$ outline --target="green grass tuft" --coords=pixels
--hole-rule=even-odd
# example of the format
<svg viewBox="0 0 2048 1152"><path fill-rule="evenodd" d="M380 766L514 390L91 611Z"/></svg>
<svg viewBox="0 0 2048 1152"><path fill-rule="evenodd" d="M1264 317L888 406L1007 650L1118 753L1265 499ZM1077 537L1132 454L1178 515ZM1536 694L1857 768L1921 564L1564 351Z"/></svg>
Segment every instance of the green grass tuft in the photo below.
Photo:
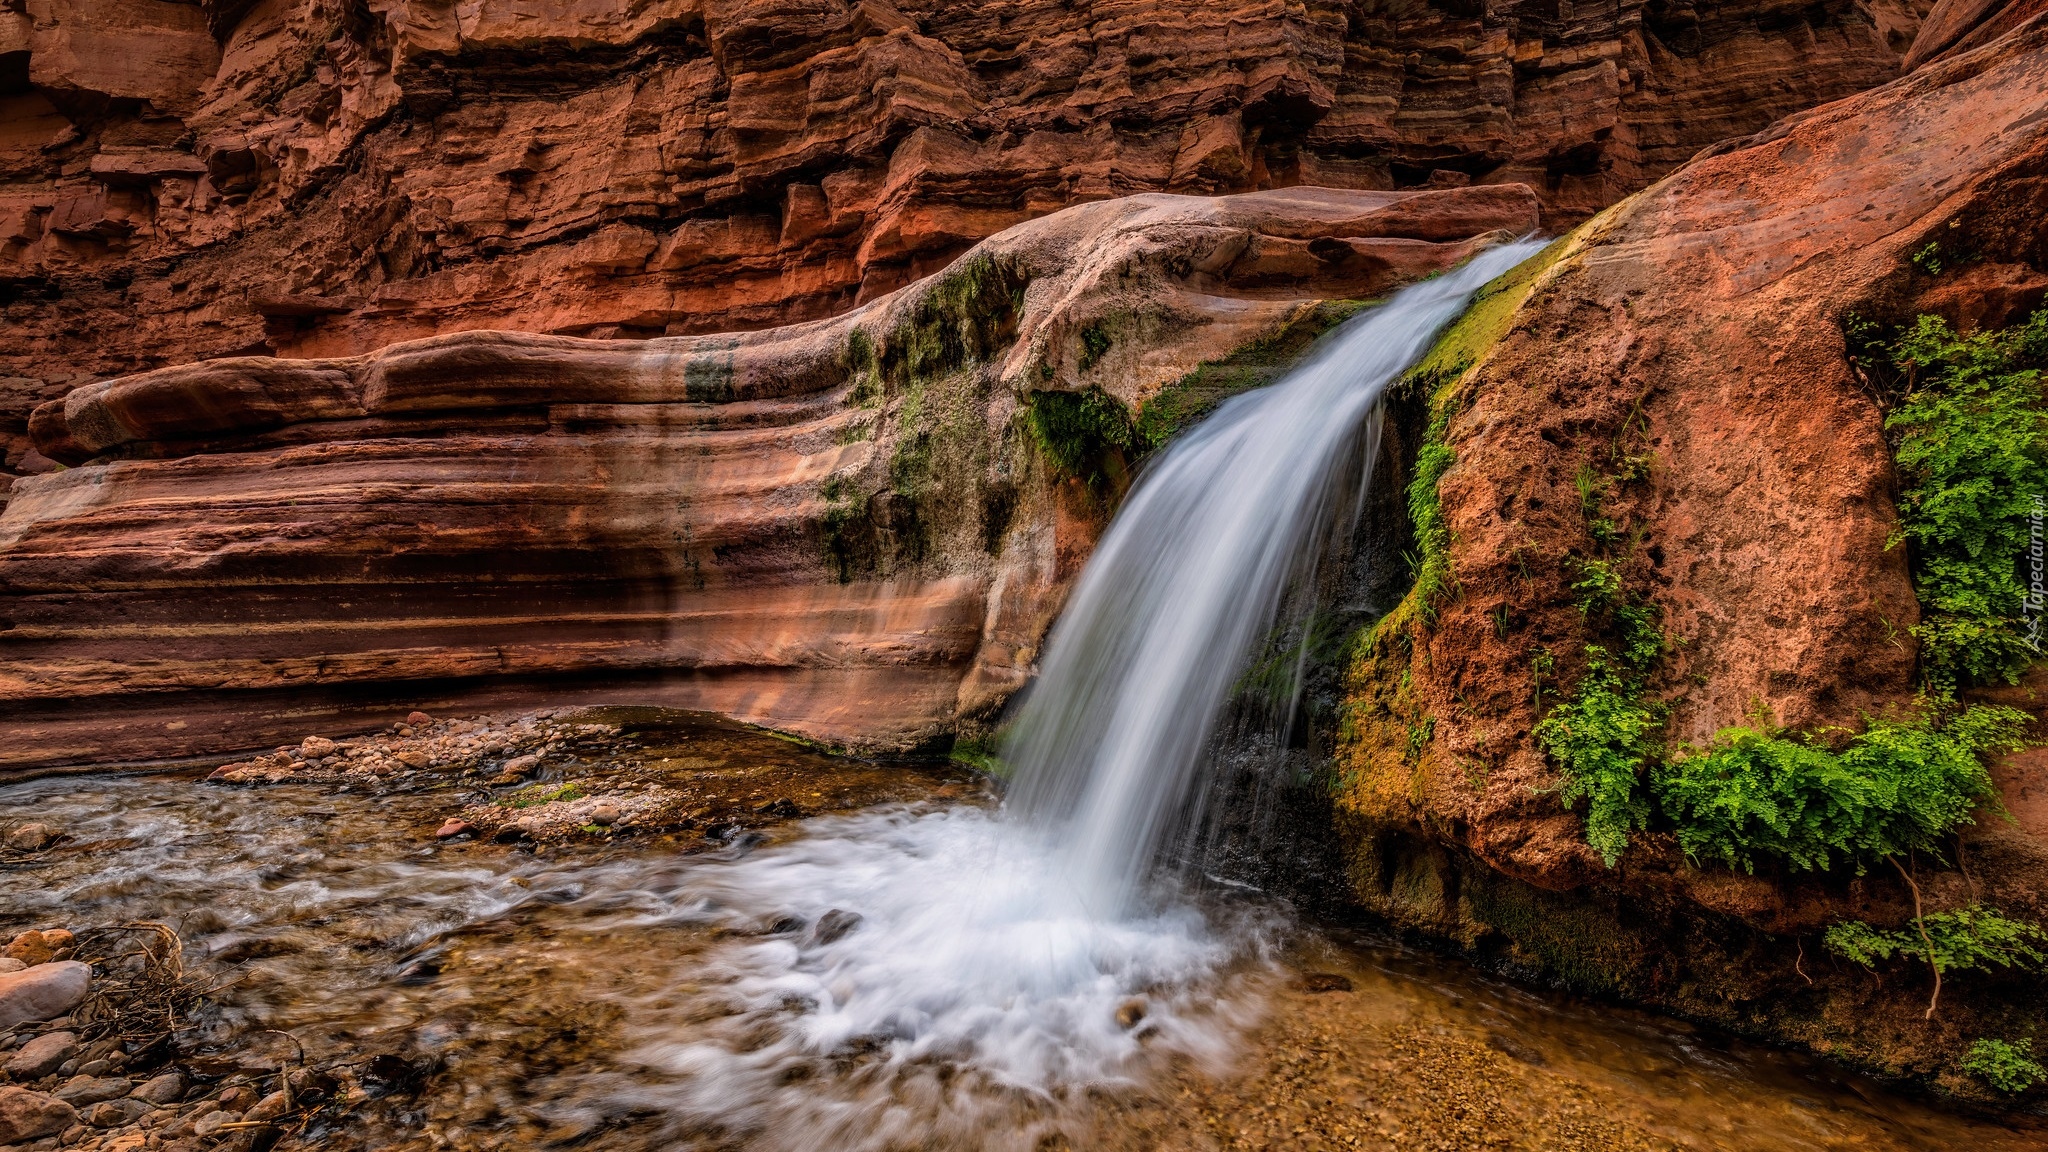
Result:
<svg viewBox="0 0 2048 1152"><path fill-rule="evenodd" d="M2018 1094L2048 1079L2048 1069L2032 1058L2032 1040L2028 1039L2008 1042L1992 1038L1980 1038L1974 1042L1958 1066L1962 1071L1978 1077L1997 1090L2009 1094Z"/></svg>

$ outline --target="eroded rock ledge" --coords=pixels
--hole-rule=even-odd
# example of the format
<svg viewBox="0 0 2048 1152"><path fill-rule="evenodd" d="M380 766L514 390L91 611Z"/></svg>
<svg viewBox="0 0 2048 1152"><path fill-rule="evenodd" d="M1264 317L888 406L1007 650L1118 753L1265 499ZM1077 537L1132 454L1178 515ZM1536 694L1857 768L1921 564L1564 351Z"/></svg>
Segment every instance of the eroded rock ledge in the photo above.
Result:
<svg viewBox="0 0 2048 1152"><path fill-rule="evenodd" d="M223 358L95 383L36 410L32 428L40 451L75 468L20 480L0 524L1 765L169 756L277 742L324 716L381 720L436 701L631 699L713 710L848 746L905 749L999 703L1024 678L1046 624L1105 516L1115 477L1064 475L1039 449L1025 408L1046 391L1099 391L1134 412L1203 363L1322 319L1316 300L1369 297L1460 260L1489 238L1535 229L1540 205L1528 188L1512 185L1411 193L1292 189L1209 199L1154 194L1080 206L1001 232L938 275L835 319L740 334L628 341L499 332L461 332L340 359Z"/></svg>

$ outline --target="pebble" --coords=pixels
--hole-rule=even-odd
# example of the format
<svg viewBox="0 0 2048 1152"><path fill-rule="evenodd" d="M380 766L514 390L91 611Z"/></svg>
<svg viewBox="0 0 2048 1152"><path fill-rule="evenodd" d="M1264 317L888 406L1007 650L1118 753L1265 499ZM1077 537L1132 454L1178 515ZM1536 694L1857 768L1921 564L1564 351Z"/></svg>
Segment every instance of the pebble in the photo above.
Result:
<svg viewBox="0 0 2048 1152"><path fill-rule="evenodd" d="M322 736L312 735L304 738L299 747L300 753L309 759L320 759L331 755L336 751L337 745L333 740Z"/></svg>
<svg viewBox="0 0 2048 1152"><path fill-rule="evenodd" d="M63 1132L77 1123L77 1114L72 1106L51 1096L17 1087L0 1087L0 1145L20 1144Z"/></svg>
<svg viewBox="0 0 2048 1152"><path fill-rule="evenodd" d="M124 1078L81 1075L72 1078L55 1089L54 1095L59 1099L75 1107L99 1103L127 1096L133 1088L132 1084Z"/></svg>
<svg viewBox="0 0 2048 1152"><path fill-rule="evenodd" d="M257 1100L259 1095L255 1089L247 1085L237 1085L228 1088L221 1093L218 1102L219 1107L230 1112L239 1113L245 1110Z"/></svg>
<svg viewBox="0 0 2048 1152"><path fill-rule="evenodd" d="M233 1120L234 1116L228 1112L218 1109L205 1113L194 1123L192 1131L193 1135L203 1139L211 1136L223 1126Z"/></svg>
<svg viewBox="0 0 2048 1152"><path fill-rule="evenodd" d="M25 852L41 852L57 839L58 832L45 823L29 823L18 827L8 834L6 841L8 847Z"/></svg>
<svg viewBox="0 0 2048 1152"><path fill-rule="evenodd" d="M820 917L812 932L811 942L815 945L830 944L845 936L861 923L862 918L860 914L840 909L831 909Z"/></svg>
<svg viewBox="0 0 2048 1152"><path fill-rule="evenodd" d="M91 1126L101 1128L119 1128L135 1122L152 1110L153 1105L146 1101L130 1097L102 1102L94 1105L84 1113L86 1121Z"/></svg>
<svg viewBox="0 0 2048 1152"><path fill-rule="evenodd" d="M413 769L424 769L430 765L431 759L426 752L415 749L409 749L398 753L396 758L402 763Z"/></svg>
<svg viewBox="0 0 2048 1152"><path fill-rule="evenodd" d="M0 955L21 960L25 966L32 967L48 963L73 946L75 937L69 931L61 929L24 931L13 937Z"/></svg>
<svg viewBox="0 0 2048 1152"><path fill-rule="evenodd" d="M35 1080L54 1072L79 1052L78 1037L72 1032L49 1032L31 1039L12 1055L0 1069L17 1081Z"/></svg>
<svg viewBox="0 0 2048 1152"><path fill-rule="evenodd" d="M290 1101L287 1093L279 1090L262 1098L244 1114L244 1119L251 1121L267 1121L281 1116L288 1110Z"/></svg>
<svg viewBox="0 0 2048 1152"><path fill-rule="evenodd" d="M475 827L469 822L456 817L449 817L435 834L437 838L447 839L475 832Z"/></svg>
<svg viewBox="0 0 2048 1152"><path fill-rule="evenodd" d="M588 819L591 824L602 826L610 826L617 823L621 814L615 805L604 803L592 808L588 814Z"/></svg>
<svg viewBox="0 0 2048 1152"><path fill-rule="evenodd" d="M138 1086L130 1093L131 1097L155 1105L162 1106L176 1102L183 1094L185 1087L182 1076L176 1072L166 1072L151 1079Z"/></svg>
<svg viewBox="0 0 2048 1152"><path fill-rule="evenodd" d="M405 723L416 728L432 724L432 718L426 713L419 711L414 711L408 714Z"/></svg>
<svg viewBox="0 0 2048 1152"><path fill-rule="evenodd" d="M22 971L28 966L25 962L17 958L0 956L0 974L5 974Z"/></svg>
<svg viewBox="0 0 2048 1152"><path fill-rule="evenodd" d="M74 961L59 961L35 965L20 972L0 976L0 1029L10 1028L22 1023L48 1020L66 1013L85 1000L90 988L91 971L88 965Z"/></svg>

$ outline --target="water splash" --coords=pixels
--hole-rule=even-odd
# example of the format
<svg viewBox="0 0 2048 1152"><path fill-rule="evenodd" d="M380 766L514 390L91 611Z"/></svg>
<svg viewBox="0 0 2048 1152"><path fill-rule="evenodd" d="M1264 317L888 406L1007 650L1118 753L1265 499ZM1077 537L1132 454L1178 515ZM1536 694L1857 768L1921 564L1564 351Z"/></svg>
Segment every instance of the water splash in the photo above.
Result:
<svg viewBox="0 0 2048 1152"><path fill-rule="evenodd" d="M1166 829L1194 792L1202 751L1255 643L1269 631L1289 585L1312 568L1353 462L1376 442L1381 394L1481 286L1537 249L1525 242L1500 246L1350 322L1275 386L1234 399L1168 450L1140 480L1082 575L1007 750L1016 774L1005 811L900 812L818 822L800 842L687 873L664 915L708 918L747 938L715 953L690 991L653 1012L639 1057L669 1080L627 1092L633 1107L667 1112L688 1132L773 1148L990 1146L1002 1133L1022 1139L1079 1092L1141 1080L1149 1060L1219 1061L1257 1006L1269 935L1256 914L1204 913L1172 897L1152 868Z"/></svg>
<svg viewBox="0 0 2048 1152"><path fill-rule="evenodd" d="M1049 831L1060 843L1060 880L1076 899L1108 917L1133 911L1164 838L1194 797L1201 756L1253 646L1270 632L1289 586L1315 566L1334 498L1347 483L1346 461L1358 455L1387 386L1415 361L1478 288L1535 252L1539 244L1525 241L1491 248L1452 273L1403 289L1385 305L1353 319L1326 340L1317 354L1273 386L1235 398L1170 448L1142 477L1089 561L1048 644L1039 680L1020 710L1006 757L1016 771L1008 808L1020 820Z"/></svg>

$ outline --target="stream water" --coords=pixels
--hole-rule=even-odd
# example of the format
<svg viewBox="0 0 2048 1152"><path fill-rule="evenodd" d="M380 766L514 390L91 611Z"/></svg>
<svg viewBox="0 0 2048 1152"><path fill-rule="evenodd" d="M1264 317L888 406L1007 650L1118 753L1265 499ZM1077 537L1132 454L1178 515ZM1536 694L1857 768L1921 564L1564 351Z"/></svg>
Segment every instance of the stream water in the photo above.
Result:
<svg viewBox="0 0 2048 1152"><path fill-rule="evenodd" d="M213 1074L388 1055L420 1071L419 1082L306 1134L303 1146L349 1148L1159 1148L1637 1148L1841 1150L2040 1148L2042 1137L1946 1114L1812 1062L1716 1039L1676 1021L1530 992L1378 938L1314 933L1271 906L1213 895L1107 925L1047 917L1037 896L1053 857L990 857L992 804L947 771L880 768L817 755L769 737L681 719L637 759L688 753L698 772L779 766L826 785L842 812L777 825L727 843L692 836L553 848L433 839L432 830L471 787L451 780L375 792L306 785L224 790L189 775L55 778L0 787L0 807L64 827L66 841L0 872L0 929L162 919L185 935L193 964L230 977L187 1040ZM1146 1015L1127 1029L1116 1016L1135 999ZM831 911L862 917L834 937Z"/></svg>

